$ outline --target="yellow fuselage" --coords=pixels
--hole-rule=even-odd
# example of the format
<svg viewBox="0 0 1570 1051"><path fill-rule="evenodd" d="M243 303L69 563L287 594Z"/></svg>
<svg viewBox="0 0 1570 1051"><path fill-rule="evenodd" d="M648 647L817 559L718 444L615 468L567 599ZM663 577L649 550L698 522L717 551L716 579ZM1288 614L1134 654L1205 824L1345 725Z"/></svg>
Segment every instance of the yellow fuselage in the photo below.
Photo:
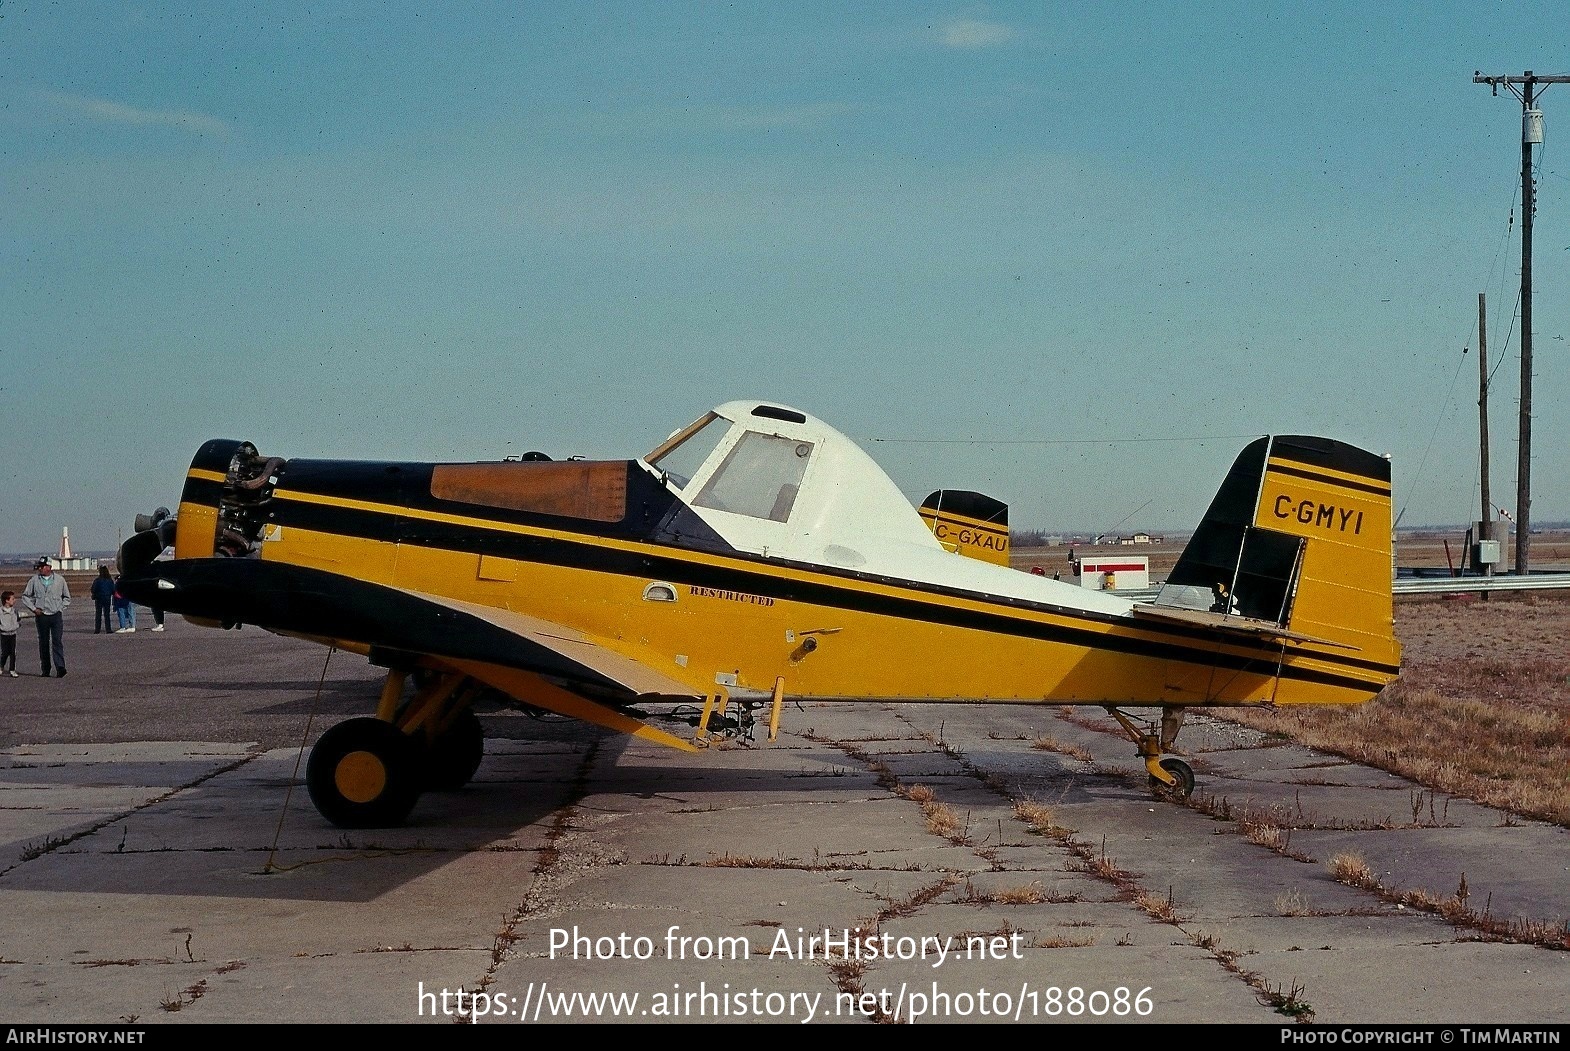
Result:
<svg viewBox="0 0 1570 1051"><path fill-rule="evenodd" d="M767 694L779 679L791 698L1161 705L1347 703L1367 700L1393 678L1394 652L1348 654L1344 646L1236 637L1195 628L1015 600L744 555L729 555L290 489L285 480L272 495L279 523L262 531L260 558L413 592L523 613L561 626L689 686L695 696ZM384 520L417 539L424 530L452 530L550 549L550 559L534 560L450 547L425 539L405 541L352 534L351 523ZM182 504L176 558L201 557L215 507L194 501ZM343 514L342 532L290 524L294 510ZM367 640L342 638L336 644L363 651ZM193 470L191 479L221 482L223 477Z"/></svg>

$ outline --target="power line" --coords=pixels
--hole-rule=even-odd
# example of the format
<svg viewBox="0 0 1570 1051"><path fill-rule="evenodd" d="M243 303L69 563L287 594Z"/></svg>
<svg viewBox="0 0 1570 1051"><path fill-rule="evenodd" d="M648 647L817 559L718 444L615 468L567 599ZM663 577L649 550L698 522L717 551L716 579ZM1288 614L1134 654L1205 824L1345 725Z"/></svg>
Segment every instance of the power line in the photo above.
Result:
<svg viewBox="0 0 1570 1051"><path fill-rule="evenodd" d="M1092 445L1162 442L1198 442L1262 438L1269 435L1253 433L1241 434L1195 436L1102 438L1098 439L998 439L976 438L950 439L928 439L889 437L873 437L864 440L877 443L1024 446L1073 445L1079 444Z"/></svg>

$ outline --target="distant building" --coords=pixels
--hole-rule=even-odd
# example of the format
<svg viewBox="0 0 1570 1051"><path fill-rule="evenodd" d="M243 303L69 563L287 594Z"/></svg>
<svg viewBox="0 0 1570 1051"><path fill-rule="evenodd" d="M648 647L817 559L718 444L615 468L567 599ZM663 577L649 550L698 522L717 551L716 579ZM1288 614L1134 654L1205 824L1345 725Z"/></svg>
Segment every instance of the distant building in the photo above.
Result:
<svg viewBox="0 0 1570 1051"><path fill-rule="evenodd" d="M1151 535L1143 532L1137 532L1131 536L1119 538L1117 542L1121 545L1127 546L1132 545L1140 545L1159 544L1164 542L1164 537Z"/></svg>
<svg viewBox="0 0 1570 1051"><path fill-rule="evenodd" d="M1140 590L1149 588L1149 556L1109 556L1087 556L1080 561L1080 583L1083 588L1091 590Z"/></svg>
<svg viewBox="0 0 1570 1051"><path fill-rule="evenodd" d="M77 557L72 554L69 538L68 527L62 526L62 538L56 555L47 559L56 571L89 571L96 570L99 565L99 559L88 557Z"/></svg>

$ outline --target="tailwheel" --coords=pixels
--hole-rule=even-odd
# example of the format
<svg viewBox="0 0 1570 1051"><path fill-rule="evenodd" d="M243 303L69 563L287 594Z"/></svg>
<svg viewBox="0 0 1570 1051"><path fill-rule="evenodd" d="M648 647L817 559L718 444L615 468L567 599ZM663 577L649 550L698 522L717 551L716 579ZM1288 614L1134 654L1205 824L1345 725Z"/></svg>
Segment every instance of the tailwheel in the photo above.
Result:
<svg viewBox="0 0 1570 1051"><path fill-rule="evenodd" d="M367 828L390 827L402 824L418 799L420 785L417 776L417 747L411 739L391 724L375 718L356 718L337 724L325 732L311 751L306 778L310 795L318 811L330 822L342 828Z"/></svg>
<svg viewBox="0 0 1570 1051"><path fill-rule="evenodd" d="M1149 774L1150 786L1157 794L1180 802L1189 799L1195 787L1195 779L1191 766L1185 761L1170 753L1183 720L1184 709L1172 706L1163 707L1159 728L1153 723L1144 729L1115 707L1106 705L1106 710L1117 720L1125 732L1138 748L1138 752Z"/></svg>
<svg viewBox="0 0 1570 1051"><path fill-rule="evenodd" d="M1152 774L1150 778L1151 786L1157 793L1168 796L1178 801L1188 800L1195 788L1195 779L1192 769L1186 761L1172 756L1166 756L1157 760L1160 768L1173 777L1176 783L1170 786Z"/></svg>
<svg viewBox="0 0 1570 1051"><path fill-rule="evenodd" d="M427 790L446 791L457 790L467 785L477 771L484 755L484 733L479 719L472 709L466 708L455 716L450 724L426 748L421 760L420 777L422 786Z"/></svg>

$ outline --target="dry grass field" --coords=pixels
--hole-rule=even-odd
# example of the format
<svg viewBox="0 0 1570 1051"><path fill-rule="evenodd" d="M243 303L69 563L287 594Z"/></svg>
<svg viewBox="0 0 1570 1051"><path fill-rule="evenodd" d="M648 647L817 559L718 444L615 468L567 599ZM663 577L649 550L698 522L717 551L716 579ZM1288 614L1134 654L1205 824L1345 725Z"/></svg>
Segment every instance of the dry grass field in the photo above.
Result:
<svg viewBox="0 0 1570 1051"><path fill-rule="evenodd" d="M71 590L73 613L85 609L90 618L92 611L92 604L90 590L93 579L97 576L97 572L78 572L72 571L59 574L65 578ZM0 566L0 591L9 590L14 591L19 595L32 574L31 568L15 565Z"/></svg>
<svg viewBox="0 0 1570 1051"><path fill-rule="evenodd" d="M1493 598L1486 602L1473 597L1397 603L1395 625L1404 647L1402 678L1370 703L1352 707L1233 710L1219 713L1250 726L1401 774L1425 785L1528 816L1570 826L1570 624L1570 601L1549 592Z"/></svg>
<svg viewBox="0 0 1570 1051"><path fill-rule="evenodd" d="M91 596L92 583L99 574L95 571L68 571L57 574L66 580L71 592L72 602L68 617L84 616L90 624L93 617L94 605ZM0 591L11 590L18 594L18 607L21 608L20 595L33 571L30 567L14 565L0 566ZM23 630L30 633L32 629L30 621L23 623Z"/></svg>
<svg viewBox="0 0 1570 1051"><path fill-rule="evenodd" d="M1396 631L1404 646L1403 677L1376 700L1352 710L1319 709L1309 713L1257 714L1277 723L1294 722L1293 738L1392 770L1431 786L1521 814L1570 826L1570 624L1570 595L1551 591L1438 599L1398 601L1395 613ZM1461 537L1429 533L1403 534L1397 545L1397 563L1403 566L1442 566L1461 556ZM1555 531L1532 536L1532 563L1534 570L1570 572L1570 533Z"/></svg>

